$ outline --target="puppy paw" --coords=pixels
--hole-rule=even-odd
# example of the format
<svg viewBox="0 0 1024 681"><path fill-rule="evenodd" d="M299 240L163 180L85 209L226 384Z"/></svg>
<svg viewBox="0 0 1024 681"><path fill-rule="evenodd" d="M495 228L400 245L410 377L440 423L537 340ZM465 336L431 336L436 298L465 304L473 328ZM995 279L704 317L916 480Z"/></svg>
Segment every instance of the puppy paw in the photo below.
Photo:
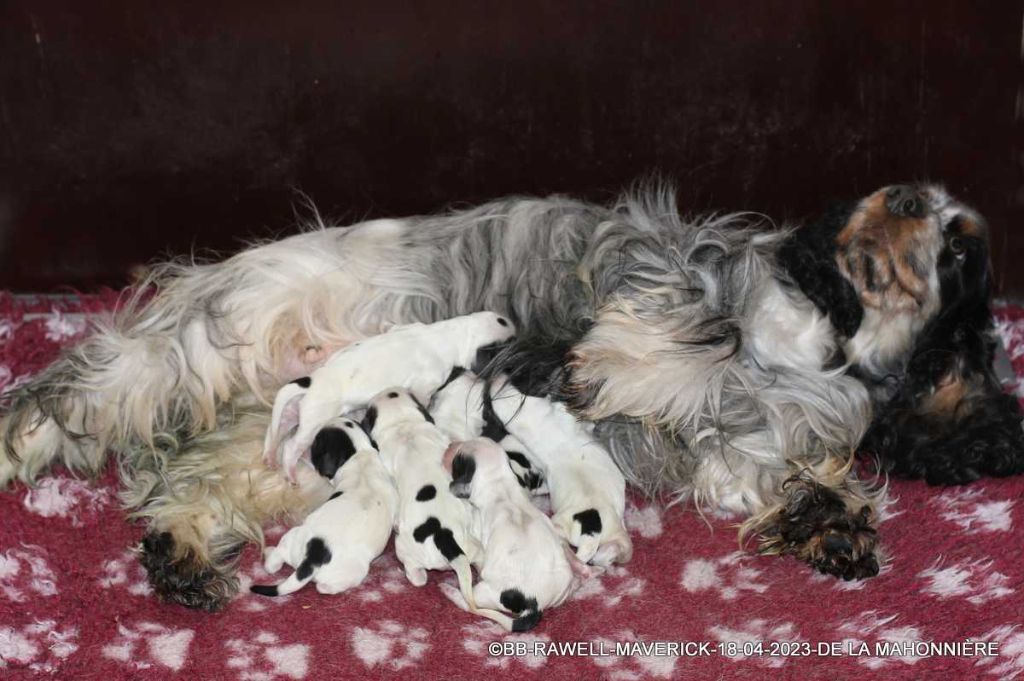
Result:
<svg viewBox="0 0 1024 681"><path fill-rule="evenodd" d="M221 609L238 590L238 582L231 567L219 567L202 560L192 550L178 550L174 537L170 532L151 532L144 537L139 548L141 562L148 574L150 582L158 596L166 601L180 604L186 607L214 612Z"/></svg>
<svg viewBox="0 0 1024 681"><path fill-rule="evenodd" d="M872 526L873 516L870 506L864 505L852 513L838 491L810 481L796 479L787 483L788 501L775 517L774 524L765 531L761 548L761 552L795 556L821 572L848 580L871 577L878 574L879 564L875 554L876 542L876 530Z"/></svg>

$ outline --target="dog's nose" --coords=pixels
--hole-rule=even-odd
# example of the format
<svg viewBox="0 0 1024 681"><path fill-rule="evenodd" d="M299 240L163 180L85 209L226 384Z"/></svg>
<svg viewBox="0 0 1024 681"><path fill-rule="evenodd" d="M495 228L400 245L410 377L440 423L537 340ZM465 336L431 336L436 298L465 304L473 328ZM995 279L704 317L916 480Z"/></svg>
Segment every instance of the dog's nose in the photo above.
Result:
<svg viewBox="0 0 1024 681"><path fill-rule="evenodd" d="M909 218L920 218L924 216L925 210L925 204L923 199L916 189L907 185L895 185L886 191L886 205L889 211L896 217Z"/></svg>

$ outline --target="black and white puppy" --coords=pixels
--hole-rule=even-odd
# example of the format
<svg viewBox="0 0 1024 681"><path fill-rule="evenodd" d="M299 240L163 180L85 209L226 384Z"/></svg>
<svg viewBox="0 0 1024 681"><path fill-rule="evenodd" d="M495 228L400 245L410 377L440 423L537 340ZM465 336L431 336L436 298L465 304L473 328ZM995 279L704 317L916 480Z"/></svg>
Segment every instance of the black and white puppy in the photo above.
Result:
<svg viewBox="0 0 1024 681"><path fill-rule="evenodd" d="M264 459L267 464L275 464L283 441L284 447L280 457L289 480L294 480L296 466L313 442L315 436L330 419L365 406L374 395L391 386L403 386L425 402L457 366L471 366L481 348L507 340L515 334L514 326L508 319L492 312L479 312L431 324L411 324L397 327L384 334L357 342L333 354L309 376L297 379L281 388L275 398L271 423L265 438ZM297 427L295 434L288 438L289 430Z"/></svg>
<svg viewBox="0 0 1024 681"><path fill-rule="evenodd" d="M502 625L506 630L518 632L530 630L538 624L543 611L563 603L590 574L590 569L572 553L549 518L532 504L527 494L518 483L503 449L491 440L483 438L452 444L445 453L444 464L452 475L451 489L455 495L468 499L480 513L480 534L484 547L482 562L479 568L480 579L473 587L473 600L467 601L462 592L449 585L441 585L445 595L462 609L488 618Z"/></svg>
<svg viewBox="0 0 1024 681"><path fill-rule="evenodd" d="M555 525L577 550L577 555L582 561L602 565L628 562L632 555L632 544L624 523L625 501L625 479L608 452L593 436L593 424L578 420L563 404L544 398L523 395L510 383L499 378L492 384L490 402L497 417L524 446L547 480Z"/></svg>
<svg viewBox="0 0 1024 681"><path fill-rule="evenodd" d="M409 581L415 586L423 586L427 580L427 570L453 569L466 598L472 603L472 581L471 564L479 560L482 550L473 533L474 512L469 503L453 495L449 489L451 480L441 461L451 440L433 423L431 416L409 391L397 388L383 392L371 401L366 413L364 424L380 448L381 458L397 484L399 500L396 528L395 551Z"/></svg>
<svg viewBox="0 0 1024 681"><path fill-rule="evenodd" d="M391 479L370 439L356 423L340 417L319 435L328 434L316 449L315 464L322 473L328 473L336 490L325 503L307 517L304 523L288 531L275 546L265 551L265 569L270 573L277 572L285 562L296 570L278 585L253 585L251 591L268 596L284 595L299 590L312 579L320 593L334 594L359 586L368 574L370 563L382 553L390 537L398 506L398 494Z"/></svg>
<svg viewBox="0 0 1024 681"><path fill-rule="evenodd" d="M464 441L482 437L488 438L498 443L506 453L510 465L519 483L533 495L548 494L546 482L538 467L533 465L522 442L508 432L504 425L494 412L485 381L469 370L456 370L446 385L436 392L431 402L430 412L439 428L453 441Z"/></svg>

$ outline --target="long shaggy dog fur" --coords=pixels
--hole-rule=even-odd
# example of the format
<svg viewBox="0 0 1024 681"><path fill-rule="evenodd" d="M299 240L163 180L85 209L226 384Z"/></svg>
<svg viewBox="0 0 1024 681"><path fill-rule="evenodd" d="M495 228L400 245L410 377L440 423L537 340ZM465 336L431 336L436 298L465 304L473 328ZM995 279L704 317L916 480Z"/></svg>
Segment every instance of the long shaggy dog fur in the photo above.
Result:
<svg viewBox="0 0 1024 681"><path fill-rule="evenodd" d="M261 538L260 523L287 512L300 517L324 491L311 482L294 490L261 466L258 455L267 402L284 382L306 374L326 352L402 323L434 321L485 309L510 315L522 336L491 363L530 391L550 392L567 401L582 417L598 421L597 430L629 479L637 486L746 514L745 531L760 534L765 551L794 554L824 571L850 578L877 572L873 526L878 494L849 473L852 453L869 425L880 372L902 371L921 331L941 307L938 234L949 221L934 211L914 224L891 227L879 216L886 200L868 197L834 230L827 224L809 238L770 228L748 214L681 219L670 190L644 187L608 208L563 198L511 198L443 216L373 221L349 227L320 228L276 242L256 245L219 264L164 264L108 322L14 395L5 420L0 483L17 477L28 482L55 459L77 470L95 471L109 448L118 455L129 506L152 521L143 559L160 594L188 605L217 608L232 590L230 556L240 542ZM912 305L897 295L881 296L878 272L867 277L861 257L883 234L903 234L901 243L923 275Z"/></svg>

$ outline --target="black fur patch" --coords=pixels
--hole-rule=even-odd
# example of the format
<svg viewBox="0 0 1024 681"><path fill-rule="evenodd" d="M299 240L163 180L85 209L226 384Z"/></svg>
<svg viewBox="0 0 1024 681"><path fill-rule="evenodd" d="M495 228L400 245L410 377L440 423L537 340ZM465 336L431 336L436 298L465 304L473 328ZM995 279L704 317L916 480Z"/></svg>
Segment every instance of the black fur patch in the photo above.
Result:
<svg viewBox="0 0 1024 681"><path fill-rule="evenodd" d="M315 537L307 543L305 558L296 569L296 577L301 580L305 580L311 576L314 569L330 562L332 555L330 551L322 539Z"/></svg>
<svg viewBox="0 0 1024 681"><path fill-rule="evenodd" d="M370 406L366 411L361 426L368 434L372 434L378 416L378 412L376 406ZM376 447L375 442L374 445Z"/></svg>
<svg viewBox="0 0 1024 681"><path fill-rule="evenodd" d="M452 474L453 482L464 485L470 484L475 473L475 460L471 457L460 453L455 456L452 462Z"/></svg>
<svg viewBox="0 0 1024 681"><path fill-rule="evenodd" d="M506 451L508 458L516 463L521 467L525 469L531 469L532 467L526 456L519 452L515 451Z"/></svg>
<svg viewBox="0 0 1024 681"><path fill-rule="evenodd" d="M311 385L311 377L307 376L293 380L291 383L299 385L301 388L308 389Z"/></svg>
<svg viewBox="0 0 1024 681"><path fill-rule="evenodd" d="M326 427L318 432L311 446L311 462L319 474L329 479L333 478L336 473L355 452L355 447L350 436L343 428Z"/></svg>
<svg viewBox="0 0 1024 681"><path fill-rule="evenodd" d="M856 291L847 279L841 274L835 261L837 248L835 238L846 224L853 209L852 205L839 205L830 210L819 220L795 232L781 247L779 253L779 262L797 286L831 322L838 332L847 338L853 338L863 318L863 310Z"/></svg>
<svg viewBox="0 0 1024 681"><path fill-rule="evenodd" d="M517 615L513 622L513 632L522 632L531 630L538 624L541 618L541 613L537 607L537 602L535 598L528 598L519 590L514 588L503 591L500 596L500 603L509 611Z"/></svg>
<svg viewBox="0 0 1024 681"><path fill-rule="evenodd" d="M274 597L278 596L278 589L277 585L257 585L255 584L250 586L250 591L259 595Z"/></svg>
<svg viewBox="0 0 1024 681"><path fill-rule="evenodd" d="M331 494L329 498L328 497L328 501L335 499L343 494L343 492L339 490Z"/></svg>
<svg viewBox="0 0 1024 681"><path fill-rule="evenodd" d="M410 394L413 400L416 405L418 410L426 421L431 424L434 424L435 422L432 416L429 412L415 397Z"/></svg>
<svg viewBox="0 0 1024 681"><path fill-rule="evenodd" d="M443 390L454 381L465 373L466 369L459 366L455 366L450 373L444 382L435 392L439 392Z"/></svg>
<svg viewBox="0 0 1024 681"><path fill-rule="evenodd" d="M413 531L413 539L419 543L425 542L428 538L433 537L435 545L446 560L450 562L464 553L455 539L451 530L442 526L436 517L431 516Z"/></svg>
<svg viewBox="0 0 1024 681"><path fill-rule="evenodd" d="M425 485L416 493L416 500L422 502L431 500L436 497L436 488L432 485Z"/></svg>
<svg viewBox="0 0 1024 681"><path fill-rule="evenodd" d="M427 538L431 537L436 532L441 528L440 522L436 518L431 516L413 531L413 537L416 542L421 543L425 542Z"/></svg>
<svg viewBox="0 0 1024 681"><path fill-rule="evenodd" d="M451 530L443 527L435 533L433 538L436 546L444 557L450 562L459 556L465 554L455 539Z"/></svg>
<svg viewBox="0 0 1024 681"><path fill-rule="evenodd" d="M601 533L602 529L602 523L600 515L595 509L588 509L573 515L573 520L579 523L581 527L581 533L584 535L596 535Z"/></svg>
<svg viewBox="0 0 1024 681"><path fill-rule="evenodd" d="M508 432L504 424L494 411L490 385L488 384L483 392L482 407L482 415L484 422L484 426L480 436L491 439L495 442L499 442L507 436Z"/></svg>

